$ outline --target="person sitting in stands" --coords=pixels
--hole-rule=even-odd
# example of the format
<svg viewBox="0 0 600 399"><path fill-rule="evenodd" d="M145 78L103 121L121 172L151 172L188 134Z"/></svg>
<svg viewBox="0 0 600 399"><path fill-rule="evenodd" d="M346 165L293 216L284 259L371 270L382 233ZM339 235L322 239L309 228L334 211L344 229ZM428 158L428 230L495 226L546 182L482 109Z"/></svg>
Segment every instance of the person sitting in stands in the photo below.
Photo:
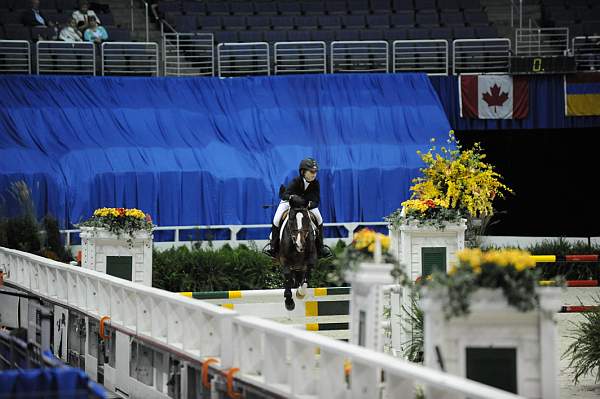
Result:
<svg viewBox="0 0 600 399"><path fill-rule="evenodd" d="M59 39L66 42L82 42L82 33L78 30L77 26L77 22L75 19L71 18L66 26L60 31Z"/></svg>
<svg viewBox="0 0 600 399"><path fill-rule="evenodd" d="M31 5L32 3L31 9L24 12L21 18L21 21L23 25L31 27L41 26L42 27L47 26L51 26L50 21L43 15L39 9L39 0L31 0Z"/></svg>
<svg viewBox="0 0 600 399"><path fill-rule="evenodd" d="M90 19L93 18L96 20L97 24L101 24L101 22L94 11L89 9L89 4L86 0L82 0L79 4L79 9L73 12L72 16L77 22L78 29L82 32L85 32L90 26Z"/></svg>
<svg viewBox="0 0 600 399"><path fill-rule="evenodd" d="M107 40L108 36L107 32L103 26L99 26L95 18L89 18L89 23L90 27L85 31L84 36L84 40L91 42L100 43Z"/></svg>

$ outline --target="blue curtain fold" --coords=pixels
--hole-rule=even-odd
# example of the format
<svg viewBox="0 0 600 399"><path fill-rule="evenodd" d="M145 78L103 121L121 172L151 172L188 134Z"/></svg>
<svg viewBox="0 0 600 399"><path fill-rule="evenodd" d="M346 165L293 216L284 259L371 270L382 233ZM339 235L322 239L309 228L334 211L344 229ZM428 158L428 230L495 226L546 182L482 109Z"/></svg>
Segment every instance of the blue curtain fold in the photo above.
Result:
<svg viewBox="0 0 600 399"><path fill-rule="evenodd" d="M0 192L5 192L12 181L24 180L32 190L38 214L52 213L65 227L85 219L98 207L136 207L152 215L154 222L160 225L270 223L274 211L261 205L278 203L278 186L296 175L299 161L308 155L319 160L322 202L320 209L326 221L377 221L397 208L409 195L409 186L422 164L415 151L428 149L430 137L445 141L450 126L438 97L428 77L420 74L372 74L368 75L315 75L226 79L210 78L65 77L23 76L0 77Z"/></svg>

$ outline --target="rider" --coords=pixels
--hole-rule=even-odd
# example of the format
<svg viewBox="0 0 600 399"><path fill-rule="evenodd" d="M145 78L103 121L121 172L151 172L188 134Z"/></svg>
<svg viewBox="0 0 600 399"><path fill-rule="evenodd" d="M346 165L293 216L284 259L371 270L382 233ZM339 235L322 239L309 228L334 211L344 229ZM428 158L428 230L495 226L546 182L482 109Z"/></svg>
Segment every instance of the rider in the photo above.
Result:
<svg viewBox="0 0 600 399"><path fill-rule="evenodd" d="M306 206L315 217L317 221L318 233L316 239L317 252L320 259L332 255L328 248L324 246L323 239L323 220L318 208L320 201L320 187L319 182L316 178L318 167L316 160L312 158L307 158L302 160L299 166L299 176L292 180L281 197L282 199L276 211L272 224L270 247L268 252L270 256L276 257L279 251L280 227L281 220L284 212L290 208L290 202L299 206Z"/></svg>

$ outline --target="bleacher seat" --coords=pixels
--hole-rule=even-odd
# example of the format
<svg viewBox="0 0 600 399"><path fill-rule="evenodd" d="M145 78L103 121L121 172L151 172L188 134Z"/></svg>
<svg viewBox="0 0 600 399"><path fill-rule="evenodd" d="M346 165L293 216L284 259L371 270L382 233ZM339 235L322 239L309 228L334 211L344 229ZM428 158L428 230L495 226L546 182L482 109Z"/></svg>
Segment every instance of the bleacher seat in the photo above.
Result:
<svg viewBox="0 0 600 399"><path fill-rule="evenodd" d="M0 0L0 11L3 12L4 12L11 9L13 1L14 0Z"/></svg>
<svg viewBox="0 0 600 399"><path fill-rule="evenodd" d="M463 13L459 11L442 11L440 14L440 21L443 25L447 27L460 26L464 26L465 24Z"/></svg>
<svg viewBox="0 0 600 399"><path fill-rule="evenodd" d="M487 15L484 11L478 10L466 10L464 13L466 23L472 26L482 26L489 25L489 21Z"/></svg>
<svg viewBox="0 0 600 399"><path fill-rule="evenodd" d="M389 14L391 9L389 0L371 0L371 10L373 13L380 14Z"/></svg>
<svg viewBox="0 0 600 399"><path fill-rule="evenodd" d="M229 6L231 4L228 2L211 1L206 3L206 11L208 15L215 16L223 16L230 15L230 10Z"/></svg>
<svg viewBox="0 0 600 399"><path fill-rule="evenodd" d="M317 29L318 27L318 21L316 16L296 16L298 17L294 17L294 24L295 22L296 29L302 30L313 29Z"/></svg>
<svg viewBox="0 0 600 399"><path fill-rule="evenodd" d="M260 42L264 41L264 36L262 31L240 31L238 34L239 41L242 42L248 42L246 43L255 42Z"/></svg>
<svg viewBox="0 0 600 399"><path fill-rule="evenodd" d="M39 8L42 12L50 10L54 12L57 8L55 0L40 0L40 3ZM19 4L23 8L16 8L15 6L15 9L26 9L30 8L30 2L24 1L18 1L14 3L15 5Z"/></svg>
<svg viewBox="0 0 600 399"><path fill-rule="evenodd" d="M451 30L453 30L453 35L454 39L470 39L475 37L475 32L473 27L455 27Z"/></svg>
<svg viewBox="0 0 600 399"><path fill-rule="evenodd" d="M2 12L4 13L0 13L0 25L16 24L20 24L21 18L21 12Z"/></svg>
<svg viewBox="0 0 600 399"><path fill-rule="evenodd" d="M420 10L418 11L429 10L436 10L437 8L435 0L415 0L415 9Z"/></svg>
<svg viewBox="0 0 600 399"><path fill-rule="evenodd" d="M181 12L181 3L178 1L160 1L158 4L158 11L161 15L165 15L166 13ZM57 0L57 2L66 1L71 1L69 0ZM63 9L62 8L63 12L65 11L64 7Z"/></svg>
<svg viewBox="0 0 600 399"><path fill-rule="evenodd" d="M436 11L426 10L424 11L420 11L416 13L416 24L420 27L430 28L439 26L439 17Z"/></svg>
<svg viewBox="0 0 600 399"><path fill-rule="evenodd" d="M274 30L291 30L295 27L293 17L289 16L273 16L275 17L271 17L271 24Z"/></svg>
<svg viewBox="0 0 600 399"><path fill-rule="evenodd" d="M341 22L340 17L336 16L319 16L318 19L318 23L321 28L321 29L328 30L337 30L341 29Z"/></svg>
<svg viewBox="0 0 600 399"><path fill-rule="evenodd" d="M222 26L221 17L217 16L205 16L201 15L197 17L197 24L201 30L206 31L214 31L221 30Z"/></svg>
<svg viewBox="0 0 600 399"><path fill-rule="evenodd" d="M348 4L348 9L350 13L350 14L357 15L366 15L370 13L370 9L368 0L349 0L347 4Z"/></svg>
<svg viewBox="0 0 600 399"><path fill-rule="evenodd" d="M269 17L267 16L249 16L247 17L246 18L246 22L248 26L249 29L254 30L261 30L263 31L272 29L271 28L271 22Z"/></svg>
<svg viewBox="0 0 600 399"><path fill-rule="evenodd" d="M382 15L371 15L367 16L366 22L369 29L386 29L390 27L390 23L388 15Z"/></svg>
<svg viewBox="0 0 600 399"><path fill-rule="evenodd" d="M224 29L229 30L245 30L247 26L246 21L246 17L242 16L223 16L222 21Z"/></svg>
<svg viewBox="0 0 600 399"><path fill-rule="evenodd" d="M309 41L311 40L310 31L302 30L293 30L288 32L288 39L291 41Z"/></svg>
<svg viewBox="0 0 600 399"><path fill-rule="evenodd" d="M393 0L392 7L393 5L393 10L396 12L408 11L412 11L415 9L413 0Z"/></svg>
<svg viewBox="0 0 600 399"><path fill-rule="evenodd" d="M335 40L335 32L330 30L314 30L310 32L310 36L311 40L316 41L321 41L330 42L334 40Z"/></svg>
<svg viewBox="0 0 600 399"><path fill-rule="evenodd" d="M7 40L31 40L31 32L29 28L22 25L12 24L5 24L4 26L5 36Z"/></svg>
<svg viewBox="0 0 600 399"><path fill-rule="evenodd" d="M333 1L329 1L325 3L325 7L327 14L332 15L344 15L348 14L348 11L347 6L345 1L339 1L335 0Z"/></svg>
<svg viewBox="0 0 600 399"><path fill-rule="evenodd" d="M31 36L33 40L36 40L41 37L43 41L44 40L54 40L57 35L53 27L40 26L38 27L32 27L31 30Z"/></svg>
<svg viewBox="0 0 600 399"><path fill-rule="evenodd" d="M346 30L347 29L364 29L365 25L365 20L364 16L360 15L348 15L350 16L346 16L342 17L342 23Z"/></svg>
<svg viewBox="0 0 600 399"><path fill-rule="evenodd" d="M438 8L443 11L455 11L459 9L460 8L459 1L457 0L438 0L437 5L438 3Z"/></svg>
<svg viewBox="0 0 600 399"><path fill-rule="evenodd" d="M361 40L360 35L360 31L358 30L352 30L346 29L344 30L340 30L335 32L335 40L342 41L357 41Z"/></svg>
<svg viewBox="0 0 600 399"><path fill-rule="evenodd" d="M218 31L214 33L215 42L220 43L233 43L238 42L238 32L234 31Z"/></svg>
<svg viewBox="0 0 600 399"><path fill-rule="evenodd" d="M98 16L103 26L111 25L115 25L115 22L114 17L112 13L106 13L108 14L103 14ZM50 19L51 19L49 16L47 17Z"/></svg>
<svg viewBox="0 0 600 399"><path fill-rule="evenodd" d="M408 38L411 40L428 40L430 37L430 32L428 28L414 28L408 30Z"/></svg>
<svg viewBox="0 0 600 399"><path fill-rule="evenodd" d="M481 26L475 28L475 36L478 38L498 38L498 34L496 28L492 26Z"/></svg>
<svg viewBox="0 0 600 399"><path fill-rule="evenodd" d="M324 3L320 1L316 2L317 1L312 1L308 2L302 2L301 5L302 10L303 14L309 16L314 15L314 16L318 15L322 15L325 14L325 10Z"/></svg>
<svg viewBox="0 0 600 399"><path fill-rule="evenodd" d="M294 16L301 15L302 11L301 7L299 2L279 2L278 4L278 8L280 15Z"/></svg>
<svg viewBox="0 0 600 399"><path fill-rule="evenodd" d="M374 41L383 40L383 31L380 29L366 29L360 31L360 36L361 40L370 41Z"/></svg>
<svg viewBox="0 0 600 399"><path fill-rule="evenodd" d="M389 21L390 19L390 26L397 28L407 28L414 27L416 23L414 15L412 11L403 11L405 12L395 14L390 16Z"/></svg>
<svg viewBox="0 0 600 399"><path fill-rule="evenodd" d="M109 39L110 41L121 42L127 42L131 41L131 33L129 29L125 28L113 28L109 30L108 31Z"/></svg>
<svg viewBox="0 0 600 399"><path fill-rule="evenodd" d="M175 27L178 32L195 32L197 29L197 18L191 15L177 15L175 18Z"/></svg>
<svg viewBox="0 0 600 399"><path fill-rule="evenodd" d="M277 31L273 30L275 31L265 31L264 33L264 37L265 41L272 43L279 42L284 42L288 40L287 33L287 31Z"/></svg>
<svg viewBox="0 0 600 399"><path fill-rule="evenodd" d="M430 29L429 36L432 39L440 39L447 40L450 44L453 38L452 29L448 27L435 27Z"/></svg>
<svg viewBox="0 0 600 399"><path fill-rule="evenodd" d="M254 14L254 8L252 3L250 2L232 2L230 6L230 10L233 15L242 16L249 16Z"/></svg>
<svg viewBox="0 0 600 399"><path fill-rule="evenodd" d="M383 39L392 42L390 41L399 40L407 40L408 36L407 30L405 29L389 29L383 31Z"/></svg>
<svg viewBox="0 0 600 399"><path fill-rule="evenodd" d="M479 0L459 0L459 4L462 9L465 10L481 10L482 8L480 3Z"/></svg>
<svg viewBox="0 0 600 399"><path fill-rule="evenodd" d="M589 36L596 35L600 35L600 22L597 22L593 23L585 23L579 26L582 26L584 31L584 35Z"/></svg>
<svg viewBox="0 0 600 399"><path fill-rule="evenodd" d="M278 14L277 3L275 2L257 2L255 3L254 4L254 9L257 15L268 16L274 16Z"/></svg>
<svg viewBox="0 0 600 399"><path fill-rule="evenodd" d="M188 15L206 14L206 9L205 4L204 2L192 1L184 1L181 8L184 13Z"/></svg>

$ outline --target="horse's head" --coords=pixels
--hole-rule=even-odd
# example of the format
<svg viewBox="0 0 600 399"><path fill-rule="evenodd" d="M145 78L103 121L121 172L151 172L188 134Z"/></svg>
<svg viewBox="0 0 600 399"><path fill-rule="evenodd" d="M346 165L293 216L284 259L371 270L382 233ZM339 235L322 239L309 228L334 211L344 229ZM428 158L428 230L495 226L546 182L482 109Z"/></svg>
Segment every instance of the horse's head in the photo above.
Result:
<svg viewBox="0 0 600 399"><path fill-rule="evenodd" d="M289 225L291 238L297 252L303 253L307 247L311 236L311 223L309 214L307 208L300 208L296 209L291 209L289 217Z"/></svg>

